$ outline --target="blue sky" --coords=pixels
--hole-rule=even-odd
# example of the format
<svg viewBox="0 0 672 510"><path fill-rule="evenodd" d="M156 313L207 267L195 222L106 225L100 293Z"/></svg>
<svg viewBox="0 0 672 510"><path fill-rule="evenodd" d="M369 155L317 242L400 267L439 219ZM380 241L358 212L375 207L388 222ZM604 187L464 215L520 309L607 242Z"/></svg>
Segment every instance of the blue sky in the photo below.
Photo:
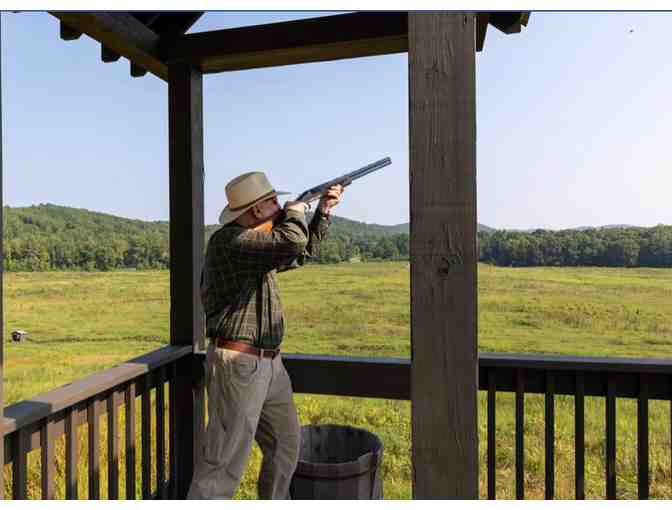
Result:
<svg viewBox="0 0 672 510"><path fill-rule="evenodd" d="M528 27L520 34L506 36L489 27L485 50L477 56L478 221L499 228L559 228L620 223L643 225L672 224L672 208L668 205L672 179L672 158L670 154L672 69L667 52L672 13L533 13ZM2 13L4 168L4 199L6 205L19 206L48 202L149 220L168 219L167 84L150 75L140 79L130 78L127 60L105 65L99 59L99 45L85 36L75 42L60 41L58 20L44 13ZM276 187L296 192L387 155L394 164L350 186L336 214L361 221L392 224L408 221L408 115L407 56L399 55L208 75L204 79L205 131L206 223L214 223L225 202L224 184L241 172L259 169L266 171ZM192 32L320 15L319 13L210 13L199 21Z"/></svg>

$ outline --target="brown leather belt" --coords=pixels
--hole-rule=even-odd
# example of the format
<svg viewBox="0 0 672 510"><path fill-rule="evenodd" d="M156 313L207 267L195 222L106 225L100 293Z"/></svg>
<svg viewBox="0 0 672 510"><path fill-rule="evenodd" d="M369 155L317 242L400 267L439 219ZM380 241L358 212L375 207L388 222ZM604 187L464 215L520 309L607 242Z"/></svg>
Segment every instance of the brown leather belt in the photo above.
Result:
<svg viewBox="0 0 672 510"><path fill-rule="evenodd" d="M214 340L217 347L250 354L261 357L274 359L281 351L278 349L260 349L251 345L248 343L228 340L217 336Z"/></svg>

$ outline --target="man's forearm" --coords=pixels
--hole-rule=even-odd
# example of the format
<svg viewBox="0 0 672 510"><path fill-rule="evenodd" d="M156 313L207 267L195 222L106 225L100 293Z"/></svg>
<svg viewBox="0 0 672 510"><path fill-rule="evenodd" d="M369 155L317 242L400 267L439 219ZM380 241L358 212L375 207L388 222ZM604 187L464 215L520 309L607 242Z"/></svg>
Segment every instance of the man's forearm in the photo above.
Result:
<svg viewBox="0 0 672 510"><path fill-rule="evenodd" d="M312 218L308 229L309 231L308 243L306 249L307 252L310 257L316 257L319 253L319 247L321 242L325 239L327 231L331 223L330 215L322 213L318 208Z"/></svg>

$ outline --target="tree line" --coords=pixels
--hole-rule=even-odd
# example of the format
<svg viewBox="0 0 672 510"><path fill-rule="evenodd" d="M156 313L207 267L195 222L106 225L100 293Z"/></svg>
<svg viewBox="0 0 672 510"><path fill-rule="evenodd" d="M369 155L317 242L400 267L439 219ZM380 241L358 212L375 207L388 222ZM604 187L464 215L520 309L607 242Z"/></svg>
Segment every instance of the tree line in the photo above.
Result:
<svg viewBox="0 0 672 510"><path fill-rule="evenodd" d="M169 222L150 222L121 218L111 215L49 204L21 208L4 207L4 270L9 271L38 271L61 270L103 271L127 269L167 269L169 265ZM365 224L334 216L328 238L322 245L319 255L314 261L320 263L332 263L354 260L408 258L408 234L394 234L404 228ZM204 233L205 242L219 225L206 226Z"/></svg>
<svg viewBox="0 0 672 510"><path fill-rule="evenodd" d="M49 204L23 208L4 207L4 268L8 271L33 271L66 270L103 271L127 269L165 269L169 267L169 227L167 222L150 222L120 218L116 216ZM529 232L480 229L478 235L479 261L502 266L594 266L617 267L672 267L672 226L661 225L653 228L632 227L565 230L561 231L537 230ZM332 225L315 261L319 263L382 260L407 260L409 256L408 224L389 226L367 224L333 216ZM205 241L219 226L207 226L204 235Z"/></svg>
<svg viewBox="0 0 672 510"><path fill-rule="evenodd" d="M538 230L532 232L496 231L488 234L479 232L479 257L481 261L501 266L591 266L614 267L672 267L672 226L659 225L651 228L637 227L582 229L556 231Z"/></svg>

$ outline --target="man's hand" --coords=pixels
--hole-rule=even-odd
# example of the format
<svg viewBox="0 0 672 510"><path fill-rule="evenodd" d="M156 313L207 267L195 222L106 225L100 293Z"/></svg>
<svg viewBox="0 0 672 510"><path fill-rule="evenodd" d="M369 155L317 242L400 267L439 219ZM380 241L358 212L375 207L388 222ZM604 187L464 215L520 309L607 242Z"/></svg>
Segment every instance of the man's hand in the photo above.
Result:
<svg viewBox="0 0 672 510"><path fill-rule="evenodd" d="M308 208L308 204L300 201L287 201L284 205L284 211L293 211L305 214L305 210Z"/></svg>
<svg viewBox="0 0 672 510"><path fill-rule="evenodd" d="M340 202L344 188L340 185L336 185L329 188L326 193L322 196L318 205L318 209L321 213L326 215L330 213L331 208L335 207Z"/></svg>

